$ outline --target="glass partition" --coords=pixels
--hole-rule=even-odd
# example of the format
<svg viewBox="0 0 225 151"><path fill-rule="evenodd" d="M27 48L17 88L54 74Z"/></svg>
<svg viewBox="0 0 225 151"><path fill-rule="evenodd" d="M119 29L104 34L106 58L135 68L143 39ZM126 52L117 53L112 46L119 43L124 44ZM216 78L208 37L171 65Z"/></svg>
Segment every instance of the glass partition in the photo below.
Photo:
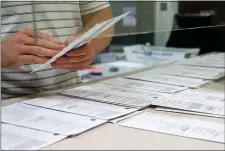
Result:
<svg viewBox="0 0 225 151"><path fill-rule="evenodd" d="M195 57L195 56L216 51L224 52L225 48L225 28L224 24L225 20L224 12L225 8L225 2L183 2L175 1L171 2L147 1L110 1L113 16L117 16L130 11L129 15L115 25L115 29L111 44L107 47L108 48L95 58L94 63L105 67L105 75L113 75L142 68L154 66L165 63L176 61L181 59Z"/></svg>

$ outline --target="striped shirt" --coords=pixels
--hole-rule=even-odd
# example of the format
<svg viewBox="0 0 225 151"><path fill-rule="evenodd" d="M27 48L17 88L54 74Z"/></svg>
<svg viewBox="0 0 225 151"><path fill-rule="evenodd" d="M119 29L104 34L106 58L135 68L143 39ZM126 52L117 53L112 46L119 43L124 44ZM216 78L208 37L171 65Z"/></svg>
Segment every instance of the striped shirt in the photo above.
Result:
<svg viewBox="0 0 225 151"><path fill-rule="evenodd" d="M108 2L98 1L65 1L67 2L59 1L54 1L50 2L46 1L36 1L35 4L36 28L40 31L51 35L60 41L64 41L69 35L74 34L80 31L83 27L81 16L101 10L110 6ZM38 92L56 89L59 88L75 84L81 82L78 73L73 71L53 68L50 66L33 74L29 73L40 64L35 64L33 65L25 65L21 66L19 70L9 70L1 67L1 99L3 100L20 96L30 94L34 94ZM25 27L33 28L32 7L32 3L29 1L18 2L14 1L5 1L1 3L1 35L2 41L6 40L13 35L22 28Z"/></svg>

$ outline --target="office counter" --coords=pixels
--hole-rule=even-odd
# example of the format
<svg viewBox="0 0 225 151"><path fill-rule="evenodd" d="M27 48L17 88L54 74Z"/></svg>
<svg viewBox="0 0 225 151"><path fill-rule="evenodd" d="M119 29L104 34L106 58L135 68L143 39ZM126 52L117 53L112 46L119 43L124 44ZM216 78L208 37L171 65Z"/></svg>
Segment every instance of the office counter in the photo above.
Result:
<svg viewBox="0 0 225 151"><path fill-rule="evenodd" d="M139 149L148 150L210 150L224 150L224 144L220 143L217 143L189 138L153 132L135 129L119 126L118 124L114 124L108 123L79 135L71 138L68 138L45 148L42 150L83 150L87 149L94 150L109 150L120 149L135 150ZM152 112L178 116L187 117L198 119L202 119L210 121L214 121L224 123L224 118L215 118L209 117L184 114L168 112L160 111L156 111L152 108L149 108L143 111L146 112ZM38 94L31 96L22 97L14 99L9 100L2 102L3 106L22 101L36 97L54 94L65 89L71 88L75 87L75 86L71 86L66 88L58 90L46 92ZM221 79L216 82L201 88L198 90L207 91L215 91L224 92L225 85L225 79ZM119 77L151 69L152 68L145 68L147 69L142 69L123 74L116 76L110 78ZM94 80L94 81L83 83L76 86L86 85L98 82L99 80ZM103 80L110 79L108 78L104 78Z"/></svg>

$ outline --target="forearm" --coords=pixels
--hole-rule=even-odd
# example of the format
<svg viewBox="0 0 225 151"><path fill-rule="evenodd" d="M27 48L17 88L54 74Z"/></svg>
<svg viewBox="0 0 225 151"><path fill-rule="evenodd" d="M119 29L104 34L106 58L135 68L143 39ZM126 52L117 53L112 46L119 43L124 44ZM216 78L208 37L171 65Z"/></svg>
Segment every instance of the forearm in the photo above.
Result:
<svg viewBox="0 0 225 151"><path fill-rule="evenodd" d="M87 16L85 16L84 21L84 27L80 32L81 34L87 31L98 23L104 22L105 21L111 18L112 18L112 14L108 12L110 10L104 10L91 14ZM113 37L109 36L114 34L114 27L112 27L107 30L91 41L92 43L93 48L97 54L104 50L111 42L112 38ZM108 15L105 15L106 14Z"/></svg>
<svg viewBox="0 0 225 151"><path fill-rule="evenodd" d="M111 35L115 34L114 33L114 29L113 27L109 29L101 34L97 37L91 40L91 43L94 50L96 54L100 53L102 51L111 43L112 37Z"/></svg>
<svg viewBox="0 0 225 151"><path fill-rule="evenodd" d="M104 33L91 41L92 43L93 49L94 49L96 54L100 53L102 51L111 43L112 37L108 37L102 38L106 35L112 35L113 33L113 29L109 29L107 32L107 33L108 34Z"/></svg>

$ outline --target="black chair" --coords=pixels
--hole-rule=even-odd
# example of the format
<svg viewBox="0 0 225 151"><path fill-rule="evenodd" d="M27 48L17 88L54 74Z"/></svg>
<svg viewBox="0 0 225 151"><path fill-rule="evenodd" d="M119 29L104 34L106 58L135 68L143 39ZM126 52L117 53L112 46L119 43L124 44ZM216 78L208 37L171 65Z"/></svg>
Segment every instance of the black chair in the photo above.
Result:
<svg viewBox="0 0 225 151"><path fill-rule="evenodd" d="M180 30L172 31L170 35L169 39L166 45L168 47L189 48L200 48L200 54L208 53L213 51L224 52L225 50L225 34L224 29L222 30L220 29L225 27L209 28L200 28L198 27L208 26L212 26L212 20L213 16L211 15L207 16L197 15L186 15L176 14L174 18L176 24L179 30L180 29L188 29L186 30Z"/></svg>

